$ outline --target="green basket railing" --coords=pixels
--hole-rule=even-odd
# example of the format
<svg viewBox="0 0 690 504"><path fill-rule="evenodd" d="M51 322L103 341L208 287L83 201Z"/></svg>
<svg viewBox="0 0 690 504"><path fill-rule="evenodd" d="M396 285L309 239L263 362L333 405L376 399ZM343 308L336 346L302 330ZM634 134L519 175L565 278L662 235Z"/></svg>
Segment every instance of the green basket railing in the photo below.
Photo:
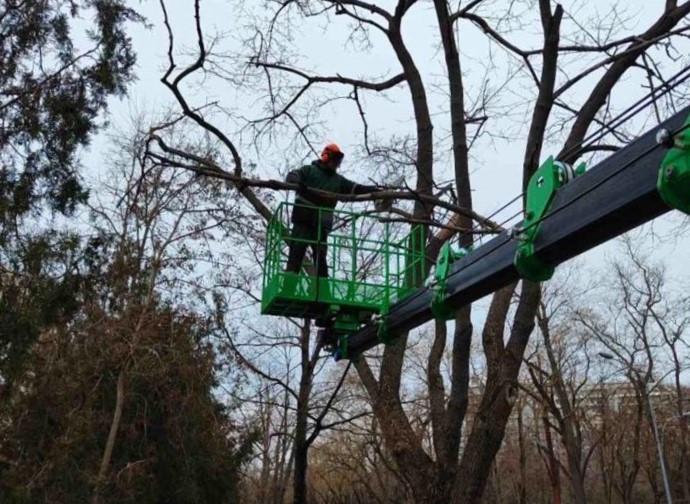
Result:
<svg viewBox="0 0 690 504"><path fill-rule="evenodd" d="M422 226L403 226L398 223L382 222L374 215L312 207L319 217L314 239L293 238L290 216L295 204L282 203L269 223L267 229L261 310L265 314L316 318L328 313L339 313L362 320L374 313L386 313L390 304L402 299L422 284L425 271L424 250L424 230ZM298 241L308 245L308 253L299 273L286 272L289 243ZM313 257L309 258L310 246L327 245L328 277L317 277ZM332 230L328 233L321 227L325 217L332 217Z"/></svg>

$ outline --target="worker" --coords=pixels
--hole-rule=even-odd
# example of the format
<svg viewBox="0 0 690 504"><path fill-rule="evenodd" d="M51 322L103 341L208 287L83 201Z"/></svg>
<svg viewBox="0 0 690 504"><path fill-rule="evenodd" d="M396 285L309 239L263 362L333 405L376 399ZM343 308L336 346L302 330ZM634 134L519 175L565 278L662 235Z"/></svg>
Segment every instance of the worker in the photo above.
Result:
<svg viewBox="0 0 690 504"><path fill-rule="evenodd" d="M325 146L319 159L288 173L285 181L298 185L295 201L291 217L292 231L288 240L289 248L286 272L299 273L307 248L311 248L317 276L328 277L327 253L327 237L333 227L333 211L338 200L318 195L309 189L315 189L335 194L346 195L376 193L387 188L382 186L359 184L349 180L336 172L345 156L337 144L330 144ZM334 331L334 320L326 313L315 320L316 325L322 328L318 333L318 338L326 348L337 346L337 337ZM296 287L296 278L286 278L286 284L290 290ZM330 299L330 288L326 283L327 292L322 291L317 297L324 299ZM391 207L389 203L377 203L377 209L385 210Z"/></svg>
<svg viewBox="0 0 690 504"><path fill-rule="evenodd" d="M382 186L358 184L338 174L337 170L342 162L344 154L337 144L328 144L323 150L319 159L288 173L285 181L299 185L291 217L292 231L289 241L289 250L286 271L298 273L301 267L307 247L311 247L318 277L328 277L326 240L333 226L333 211L337 203L336 199L320 196L309 190L316 189L330 193L346 195L374 193L386 189Z"/></svg>

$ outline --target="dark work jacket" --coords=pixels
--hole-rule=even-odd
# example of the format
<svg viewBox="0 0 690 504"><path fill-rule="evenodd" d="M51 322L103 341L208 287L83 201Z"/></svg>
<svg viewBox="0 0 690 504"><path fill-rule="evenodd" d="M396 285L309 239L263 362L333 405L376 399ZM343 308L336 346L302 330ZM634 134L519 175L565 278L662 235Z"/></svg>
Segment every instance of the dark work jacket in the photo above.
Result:
<svg viewBox="0 0 690 504"><path fill-rule="evenodd" d="M310 164L289 172L286 178L286 182L299 184L302 188L297 191L292 217L292 223L315 227L319 224L319 210L307 207L321 207L321 231L327 233L332 229L333 218L332 211L338 202L334 199L321 197L308 189L313 188L332 193L346 195L371 193L380 190L375 186L358 184L344 177L316 160Z"/></svg>

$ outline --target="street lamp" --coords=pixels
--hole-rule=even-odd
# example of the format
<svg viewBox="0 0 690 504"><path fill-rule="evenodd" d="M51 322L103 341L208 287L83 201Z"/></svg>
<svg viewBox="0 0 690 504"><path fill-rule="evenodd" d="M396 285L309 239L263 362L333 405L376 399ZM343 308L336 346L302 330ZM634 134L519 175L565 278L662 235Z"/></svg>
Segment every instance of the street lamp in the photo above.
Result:
<svg viewBox="0 0 690 504"><path fill-rule="evenodd" d="M650 418L652 424L652 428L658 453L665 493L667 504L673 504L671 492L667 472L663 448L656 419L655 412L651 401L649 385L649 377L645 377L644 384L644 393ZM599 356L607 360L614 360L614 356L606 352L599 352ZM634 371L639 375L643 374L639 370L631 366L627 366L628 371ZM657 382L658 384L668 373Z"/></svg>

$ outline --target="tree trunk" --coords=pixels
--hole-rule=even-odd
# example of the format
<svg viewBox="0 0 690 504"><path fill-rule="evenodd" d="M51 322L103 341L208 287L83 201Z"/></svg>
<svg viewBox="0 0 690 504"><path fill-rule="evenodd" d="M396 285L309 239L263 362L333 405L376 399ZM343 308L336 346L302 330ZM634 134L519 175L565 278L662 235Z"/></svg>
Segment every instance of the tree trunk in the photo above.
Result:
<svg viewBox="0 0 690 504"><path fill-rule="evenodd" d="M685 400L684 389L681 382L681 371L683 367L678 355L675 344L669 344L673 357L674 367L675 369L674 374L676 397L676 413L678 417L680 436L680 450L679 473L683 495L683 500L690 503L690 472L688 452L688 433L687 417L684 416L685 408L684 404Z"/></svg>
<svg viewBox="0 0 690 504"><path fill-rule="evenodd" d="M125 370L121 369L118 375L116 387L116 402L110 429L97 477L96 483L92 497L92 504L97 504L101 503L100 494L101 487L107 475L111 460L122 414L124 399L125 375Z"/></svg>
<svg viewBox="0 0 690 504"><path fill-rule="evenodd" d="M552 345L550 328L548 319L545 315L538 318L543 337L546 353L552 372L552 383L562 412L554 412L558 417L562 442L566 450L573 499L575 504L586 504L586 495L584 485L584 475L582 459L583 446L576 413L564 381L561 364Z"/></svg>
<svg viewBox="0 0 690 504"><path fill-rule="evenodd" d="M587 502L584 484L584 475L581 469L581 462L574 450L570 449L568 451L568 467L570 474L571 489L573 493L573 502L576 504L584 504Z"/></svg>
<svg viewBox="0 0 690 504"><path fill-rule="evenodd" d="M437 321L437 333L443 332L442 344L436 353L429 356L427 371L430 383L429 392L432 409L432 434L438 462L437 486L440 492L449 497L455 477L462 430L468 404L470 354L473 329L471 318L471 304L456 311L452 348L452 372L447 407L443 406L446 397L440 371L441 357L445 347L445 321ZM454 172L458 204L471 211L473 205L469 171L468 149L465 116L464 90L461 63L447 0L433 0L443 47L448 80ZM466 215L455 215L454 222L461 228L472 229L473 220ZM470 247L475 237L470 233L463 233L458 238L461 246ZM440 382L438 386L432 388L432 382Z"/></svg>
<svg viewBox="0 0 690 504"><path fill-rule="evenodd" d="M301 330L301 372L296 413L296 423L294 437L293 504L304 504L308 503L307 488L308 453L307 426L309 402L312 380L312 372L309 354L310 332L310 321L306 320Z"/></svg>
<svg viewBox="0 0 690 504"><path fill-rule="evenodd" d="M526 471L526 455L524 439L524 421L523 417L524 405L521 404L518 411L517 422L518 420L518 437L520 478L519 481L519 504L527 504L526 489L527 482Z"/></svg>
<svg viewBox="0 0 690 504"><path fill-rule="evenodd" d="M548 471L552 489L552 504L561 504L562 496L560 480L560 468L555 455L551 431L551 430L546 413L543 420L547 451Z"/></svg>
<svg viewBox="0 0 690 504"><path fill-rule="evenodd" d="M298 420L295 431L294 469L293 478L293 502L296 504L307 504L307 487L306 480L308 465L308 450L306 444L306 417L302 420ZM297 416L305 416L304 412L300 412L298 407Z"/></svg>
<svg viewBox="0 0 690 504"><path fill-rule="evenodd" d="M500 301L500 307L491 306L485 327L485 351L489 368L487 383L477 414L462 457L454 485L453 502L460 504L480 503L481 499L493 461L502 443L507 423L517 396L517 380L527 342L534 328L534 321L540 297L540 284L524 281L508 344L504 348L502 343L505 314L509 308L513 287L505 288L494 296Z"/></svg>
<svg viewBox="0 0 690 504"><path fill-rule="evenodd" d="M687 430L686 428L680 431L683 438L683 444L681 454L680 466L680 470L683 493L683 500L690 503L690 489L689 478L690 470L687 449L687 443L686 438L687 434Z"/></svg>
<svg viewBox="0 0 690 504"><path fill-rule="evenodd" d="M395 342L385 346L379 379L375 378L365 360L361 359L354 365L370 397L373 411L380 424L384 440L405 480L412 492L416 502L439 503L435 464L422 447L421 440L417 438L402 408L399 392L407 335L400 335ZM415 118L417 139L416 168L417 172L416 191L421 194L432 194L433 182L433 128L424 85L418 69L404 42L401 31L402 18L411 4L399 2L394 15L391 19L387 35L401 65L408 85ZM414 209L415 218L428 220L432 212L432 206L417 200Z"/></svg>

